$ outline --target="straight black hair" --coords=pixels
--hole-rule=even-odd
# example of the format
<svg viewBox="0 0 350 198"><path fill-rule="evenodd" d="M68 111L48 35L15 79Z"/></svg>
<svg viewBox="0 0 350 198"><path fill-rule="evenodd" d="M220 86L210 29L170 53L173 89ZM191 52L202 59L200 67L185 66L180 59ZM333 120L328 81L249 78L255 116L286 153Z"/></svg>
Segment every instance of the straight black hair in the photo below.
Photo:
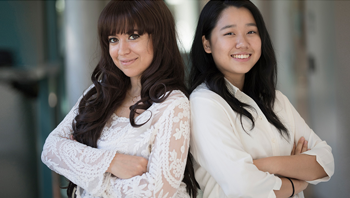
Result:
<svg viewBox="0 0 350 198"><path fill-rule="evenodd" d="M273 111L275 99L277 76L277 63L273 47L261 13L255 5L250 0L211 0L204 7L200 15L195 35L190 54L191 64L192 65L189 78L190 93L199 85L204 82L210 90L218 94L229 104L232 109L240 115L240 120L242 125L242 116L245 116L252 121L252 130L255 125L254 119L251 113L246 110L246 108L253 108L247 104L241 102L230 93L227 88L224 76L216 66L212 55L205 52L202 41L203 34L207 40L210 40L212 31L215 27L223 11L227 8L231 6L238 8L245 8L249 10L253 16L257 26L261 40L261 57L249 72L245 76L244 86L242 91L249 96L255 101L266 117L269 122L275 126L283 137L287 140L289 139L289 134L286 128Z"/></svg>

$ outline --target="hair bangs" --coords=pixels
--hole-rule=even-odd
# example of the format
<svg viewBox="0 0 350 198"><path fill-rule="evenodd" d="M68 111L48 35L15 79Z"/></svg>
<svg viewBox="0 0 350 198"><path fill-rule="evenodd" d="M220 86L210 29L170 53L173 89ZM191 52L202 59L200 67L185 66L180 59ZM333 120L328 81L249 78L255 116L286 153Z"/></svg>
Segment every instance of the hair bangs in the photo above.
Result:
<svg viewBox="0 0 350 198"><path fill-rule="evenodd" d="M110 9L107 9L106 14L104 20L104 24L102 28L102 33L106 39L110 36L118 34L133 34L136 30L138 34L142 35L145 33L152 34L154 29L154 21L144 20L148 18L149 14L142 4L141 6L136 3L135 7L135 2L131 1L118 1L110 4ZM118 5L111 5L116 4Z"/></svg>

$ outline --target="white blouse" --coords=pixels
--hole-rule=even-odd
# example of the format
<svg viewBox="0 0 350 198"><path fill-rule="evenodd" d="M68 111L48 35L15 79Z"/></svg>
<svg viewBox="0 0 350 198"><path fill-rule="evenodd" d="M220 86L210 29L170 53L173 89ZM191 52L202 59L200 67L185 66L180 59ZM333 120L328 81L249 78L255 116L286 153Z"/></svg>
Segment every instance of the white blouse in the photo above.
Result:
<svg viewBox="0 0 350 198"><path fill-rule="evenodd" d="M135 198L142 197L166 197L189 198L185 185L182 181L188 153L190 130L190 108L188 99L181 91L174 90L164 102L160 103L155 103L135 119L136 124L147 123L140 127L132 127L128 118L118 116L114 113L103 129L102 134L97 143L99 148L93 148L69 139L73 132L72 127L72 122L77 114L78 102L59 125L50 134L46 140L41 157L42 161L51 169L67 178L78 186L76 194L78 198L102 198L130 197ZM129 179L120 179L106 172L110 164L116 153L119 153L145 157L148 161L147 172L140 176L136 176Z"/></svg>
<svg viewBox="0 0 350 198"><path fill-rule="evenodd" d="M315 155L317 161L324 169L328 176L314 181L309 181L309 183L316 184L323 181L328 181L334 172L334 161L330 146L319 138L308 126L294 108L287 98L280 92L276 90L276 98L274 106L274 112L289 131L292 141L288 141L282 137L277 129L271 124L268 121L254 100L242 92L226 80L226 83L229 90L236 98L242 102L251 105L255 110L245 108L251 113L255 120L255 128L251 130L251 121L243 115L242 122L247 132L245 132L241 124L239 115L233 111L227 102L217 94L209 90L204 83L197 87L190 97L191 105L192 125L191 136L191 152L195 160L195 176L203 192L203 197L218 198L230 197L231 198L272 198L276 197L273 190L279 190L282 184L281 179L270 173L261 171L253 164L253 160L273 156L286 156L290 155L293 147L293 143L296 142L303 136L308 140L308 148L312 148L303 154ZM302 192L293 197L304 198Z"/></svg>

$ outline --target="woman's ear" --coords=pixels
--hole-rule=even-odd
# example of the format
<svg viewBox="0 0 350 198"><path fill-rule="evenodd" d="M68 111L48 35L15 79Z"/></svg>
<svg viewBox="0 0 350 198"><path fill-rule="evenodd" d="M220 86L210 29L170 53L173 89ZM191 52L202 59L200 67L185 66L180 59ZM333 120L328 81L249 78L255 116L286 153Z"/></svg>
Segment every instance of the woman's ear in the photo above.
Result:
<svg viewBox="0 0 350 198"><path fill-rule="evenodd" d="M206 53L210 54L211 52L211 48L209 40L206 39L204 35L202 37L202 41L203 47Z"/></svg>

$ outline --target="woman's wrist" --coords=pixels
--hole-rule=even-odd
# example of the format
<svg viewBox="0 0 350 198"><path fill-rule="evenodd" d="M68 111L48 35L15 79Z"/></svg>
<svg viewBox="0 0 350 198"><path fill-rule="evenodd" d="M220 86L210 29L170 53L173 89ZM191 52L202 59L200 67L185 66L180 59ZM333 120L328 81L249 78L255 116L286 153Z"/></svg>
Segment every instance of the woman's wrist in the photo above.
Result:
<svg viewBox="0 0 350 198"><path fill-rule="evenodd" d="M293 182L290 178L286 177L291 183L292 187L292 193L290 197L293 197L295 194L295 190L294 183Z"/></svg>
<svg viewBox="0 0 350 198"><path fill-rule="evenodd" d="M113 170L112 170L114 162L116 159L118 153L117 152L111 161L109 166L106 172L111 173L112 173Z"/></svg>
<svg viewBox="0 0 350 198"><path fill-rule="evenodd" d="M307 188L308 184L306 181L295 179L291 179L292 183L293 181L295 192L294 194L297 194L301 192Z"/></svg>
<svg viewBox="0 0 350 198"><path fill-rule="evenodd" d="M282 184L279 190L274 190L275 194L277 198L284 198L293 196L299 193L299 191L297 191L296 186L297 184L299 189L300 185L295 183L294 179L290 179L282 176L283 177L280 177Z"/></svg>

